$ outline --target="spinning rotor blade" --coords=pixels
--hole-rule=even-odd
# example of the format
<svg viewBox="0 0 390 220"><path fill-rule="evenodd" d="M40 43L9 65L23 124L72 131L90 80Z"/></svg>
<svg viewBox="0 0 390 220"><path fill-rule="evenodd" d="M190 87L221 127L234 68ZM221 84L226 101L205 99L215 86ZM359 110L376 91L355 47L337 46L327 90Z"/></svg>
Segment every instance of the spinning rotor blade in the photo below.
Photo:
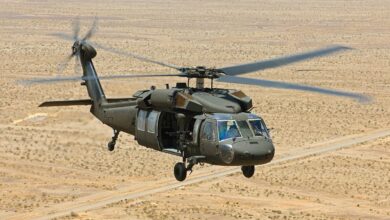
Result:
<svg viewBox="0 0 390 220"><path fill-rule="evenodd" d="M75 59L74 69L74 73L80 75L81 75L80 70L82 69L79 59ZM77 54L76 56L78 56Z"/></svg>
<svg viewBox="0 0 390 220"><path fill-rule="evenodd" d="M90 42L91 45L107 51L110 52L121 55L129 57L135 58L142 61L152 63L163 66L171 68L178 70L180 70L182 67L177 66L172 64L166 63L159 61L153 60L149 58L133 53L124 51L118 49L105 46L96 43L92 43Z"/></svg>
<svg viewBox="0 0 390 220"><path fill-rule="evenodd" d="M318 87L299 84L291 83L276 81L260 79L245 78L241 77L231 76L224 76L217 79L217 81L224 82L240 84L254 85L259 86L273 88L283 89L296 90L319 93L329 95L345 97L354 99L362 103L370 102L371 98L367 96L361 94L341 91L331 89L327 89Z"/></svg>
<svg viewBox="0 0 390 220"><path fill-rule="evenodd" d="M286 65L293 63L302 61L331 54L340 51L352 49L348 47L342 46L333 46L324 48L308 52L292 55L261 61L250 63L238 65L228 67L218 68L221 70L227 75L239 75L266 69L278 67Z"/></svg>
<svg viewBox="0 0 390 220"><path fill-rule="evenodd" d="M49 35L63 39L68 41L72 41L72 42L74 41L74 37L68 34L62 33L51 33L53 34L49 34Z"/></svg>
<svg viewBox="0 0 390 220"><path fill-rule="evenodd" d="M145 74L139 74L137 75L113 75L103 76L99 76L99 79L104 79L102 80L110 79L127 78L139 78L156 77L169 77L174 76L183 77L187 75L183 74L153 74L149 75Z"/></svg>
<svg viewBox="0 0 390 220"><path fill-rule="evenodd" d="M90 29L87 33L82 40L83 41L87 40L93 36L97 30L97 26L98 20L99 19L95 18L93 23Z"/></svg>
<svg viewBox="0 0 390 220"><path fill-rule="evenodd" d="M66 68L68 65L70 61L73 57L74 55L72 54L68 56L64 59L64 61L59 64L58 69L57 75L60 76Z"/></svg>
<svg viewBox="0 0 390 220"><path fill-rule="evenodd" d="M44 78L25 80L21 80L20 82L24 84L44 84L62 82L73 81L77 81L95 79L95 77L90 77L72 76L68 76L66 77L60 77ZM136 78L157 77L169 77L176 76L180 77L187 76L184 74L155 74L149 75L145 74L131 75L127 75L123 74L121 75L117 75L99 76L98 79L100 80L104 80L126 78Z"/></svg>
<svg viewBox="0 0 390 220"><path fill-rule="evenodd" d="M73 41L77 41L79 36L80 28L80 20L81 19L77 18L73 21Z"/></svg>
<svg viewBox="0 0 390 220"><path fill-rule="evenodd" d="M152 63L166 67L172 68L180 71L181 68L182 70L182 67L179 67L179 66L150 59L151 58L144 57L140 55L133 53L124 51L106 46L93 42L88 41L88 43L97 48L103 49L103 50L120 55L123 55L129 57L135 58L142 61ZM58 37L65 40L74 42L74 38L71 36L67 34L61 33L54 33L49 35L53 36Z"/></svg>
<svg viewBox="0 0 390 220"><path fill-rule="evenodd" d="M88 43L97 48L99 48L107 51L113 53L126 56L129 57L135 58L142 61L152 63L163 66L175 69L180 71L183 68L178 66L171 64L159 61L153 60L149 58L133 53L124 51L99 44L88 41ZM50 35L57 37L58 37L62 39L74 42L75 41L79 40L78 37L80 30L80 23L79 18L78 18L73 21L73 36L67 34L61 33L54 33ZM81 39L81 41L85 41L89 39L94 35L97 30L98 23L98 19L96 17L92 25L92 26L85 36Z"/></svg>
<svg viewBox="0 0 390 220"><path fill-rule="evenodd" d="M74 41L81 40L79 39L80 27L80 20L81 19L77 18L72 22L73 26L73 35L71 35L64 33L56 33L48 34L52 36L53 36L66 40L74 42ZM90 38L96 33L97 27L97 19L95 19L90 29L82 40L84 41L89 39Z"/></svg>

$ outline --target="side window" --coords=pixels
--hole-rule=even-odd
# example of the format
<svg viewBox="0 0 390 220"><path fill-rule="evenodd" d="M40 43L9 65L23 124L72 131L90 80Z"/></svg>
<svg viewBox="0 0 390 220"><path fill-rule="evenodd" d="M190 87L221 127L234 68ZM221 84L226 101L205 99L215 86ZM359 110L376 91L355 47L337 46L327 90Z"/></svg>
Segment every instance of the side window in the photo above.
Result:
<svg viewBox="0 0 390 220"><path fill-rule="evenodd" d="M154 111L150 111L152 112L149 112L147 119L147 131L150 133L155 133L156 126L157 120L158 112Z"/></svg>
<svg viewBox="0 0 390 220"><path fill-rule="evenodd" d="M141 131L145 131L145 124L146 116L147 112L143 110L139 110L137 118L137 129Z"/></svg>
<svg viewBox="0 0 390 220"><path fill-rule="evenodd" d="M203 126L203 128L201 138L205 140L214 141L215 139L215 134L213 124L212 122L206 121Z"/></svg>

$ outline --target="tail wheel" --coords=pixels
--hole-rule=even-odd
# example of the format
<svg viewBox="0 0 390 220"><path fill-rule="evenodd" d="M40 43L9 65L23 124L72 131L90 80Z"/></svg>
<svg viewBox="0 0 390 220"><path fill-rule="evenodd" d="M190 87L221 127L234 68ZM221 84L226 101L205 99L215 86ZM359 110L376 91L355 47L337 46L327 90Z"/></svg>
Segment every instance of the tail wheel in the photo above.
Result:
<svg viewBox="0 0 390 220"><path fill-rule="evenodd" d="M181 162L178 162L174 167L174 172L175 178L179 181L184 181L186 179L187 171L185 164Z"/></svg>
<svg viewBox="0 0 390 220"><path fill-rule="evenodd" d="M253 165L251 166L242 166L241 168L242 172L245 177L249 178L253 176L255 171L255 167Z"/></svg>
<svg viewBox="0 0 390 220"><path fill-rule="evenodd" d="M110 141L107 146L109 151L113 151L115 148L115 142L111 141Z"/></svg>

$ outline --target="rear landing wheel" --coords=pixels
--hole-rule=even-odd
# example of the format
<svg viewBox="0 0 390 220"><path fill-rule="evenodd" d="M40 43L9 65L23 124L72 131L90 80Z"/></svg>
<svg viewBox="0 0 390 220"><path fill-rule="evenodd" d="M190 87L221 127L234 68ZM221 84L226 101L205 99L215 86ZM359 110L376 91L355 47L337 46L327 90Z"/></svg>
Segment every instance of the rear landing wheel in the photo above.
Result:
<svg viewBox="0 0 390 220"><path fill-rule="evenodd" d="M251 166L242 166L241 169L243 173L244 176L248 178L252 177L253 176L255 171L255 167L253 165Z"/></svg>
<svg viewBox="0 0 390 220"><path fill-rule="evenodd" d="M109 151L113 151L115 148L116 142L118 138L120 131L115 129L114 130L114 136L113 136L111 141L109 142L107 146Z"/></svg>
<svg viewBox="0 0 390 220"><path fill-rule="evenodd" d="M181 162L178 162L174 167L174 172L175 178L179 181L184 181L186 179L187 171L185 164Z"/></svg>
<svg viewBox="0 0 390 220"><path fill-rule="evenodd" d="M116 143L112 141L110 141L107 146L109 151L113 151L115 149L115 145Z"/></svg>

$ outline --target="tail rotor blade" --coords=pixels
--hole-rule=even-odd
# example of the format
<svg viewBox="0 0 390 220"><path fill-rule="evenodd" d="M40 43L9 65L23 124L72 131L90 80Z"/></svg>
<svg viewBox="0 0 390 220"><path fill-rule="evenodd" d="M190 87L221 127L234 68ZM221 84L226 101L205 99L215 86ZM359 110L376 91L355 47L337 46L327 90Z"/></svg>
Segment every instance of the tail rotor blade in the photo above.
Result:
<svg viewBox="0 0 390 220"><path fill-rule="evenodd" d="M63 61L59 64L58 69L57 76L63 75L62 74L68 65L70 61L74 55L72 54L68 56L63 60L65 61Z"/></svg>
<svg viewBox="0 0 390 220"><path fill-rule="evenodd" d="M79 36L80 28L80 20L79 18L75 18L77 19L73 20L73 41L77 41Z"/></svg>
<svg viewBox="0 0 390 220"><path fill-rule="evenodd" d="M76 58L75 60L74 69L74 73L78 75L82 75L80 74L81 66L79 59ZM76 56L77 58L77 55Z"/></svg>
<svg viewBox="0 0 390 220"><path fill-rule="evenodd" d="M89 39L94 35L97 30L98 20L99 19L95 18L93 23L90 29L87 33L82 40L84 41Z"/></svg>

